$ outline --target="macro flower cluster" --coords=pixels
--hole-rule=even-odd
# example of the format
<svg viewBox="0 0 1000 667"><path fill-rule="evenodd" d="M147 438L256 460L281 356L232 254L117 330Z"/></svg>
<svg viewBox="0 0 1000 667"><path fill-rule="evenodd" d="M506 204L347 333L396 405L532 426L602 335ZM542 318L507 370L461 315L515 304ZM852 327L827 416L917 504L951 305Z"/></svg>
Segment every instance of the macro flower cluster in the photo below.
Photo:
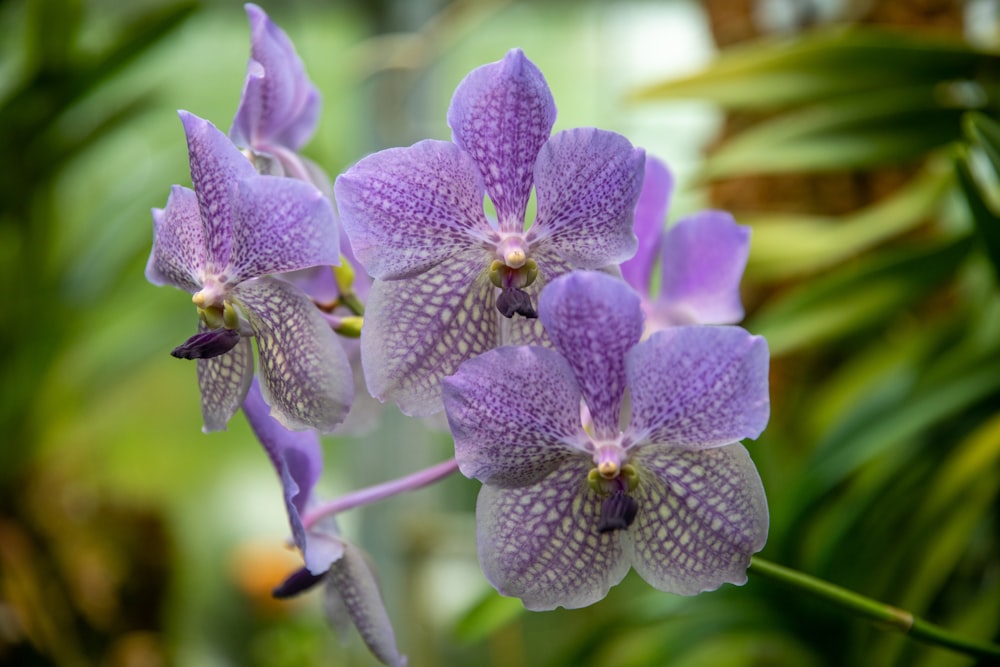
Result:
<svg viewBox="0 0 1000 667"><path fill-rule="evenodd" d="M745 580L750 559L765 543L769 516L759 476L741 440L757 438L769 420L766 341L733 325L743 317L739 286L749 247L749 231L722 211L705 211L664 228L672 180L665 166L619 134L589 127L554 131L556 106L542 72L519 48L469 73L456 89L448 111L451 141L431 139L365 156L334 180L298 153L314 132L322 101L287 35L256 5L247 4L252 47L243 90L228 136L192 112L179 112L190 158L191 188L173 186L164 208L153 210L153 245L146 271L148 281L188 291L197 312L197 331L172 354L196 361L205 431L221 430L241 407L280 479L294 543L304 563L275 590L276 597L294 596L322 584L331 621L355 626L375 657L387 665L404 664L372 570L362 551L341 535L333 518L338 512L433 482L457 470L482 484L476 508L478 555L486 578L501 594L519 597L528 609L574 608L596 603L633 568L654 588L686 596ZM368 393L414 417L444 412L455 444L454 461L323 504L312 495L323 466L318 434L340 429ZM532 192L537 202L535 217L526 215Z"/></svg>

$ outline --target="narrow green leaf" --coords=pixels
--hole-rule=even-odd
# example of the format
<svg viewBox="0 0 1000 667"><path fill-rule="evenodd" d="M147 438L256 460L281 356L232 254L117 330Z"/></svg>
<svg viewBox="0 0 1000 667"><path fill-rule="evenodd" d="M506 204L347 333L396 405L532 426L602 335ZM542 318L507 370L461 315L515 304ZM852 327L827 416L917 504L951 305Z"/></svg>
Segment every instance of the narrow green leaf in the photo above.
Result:
<svg viewBox="0 0 1000 667"><path fill-rule="evenodd" d="M456 638L462 642L475 643L480 641L491 635L501 627L512 621L525 611L523 605L518 599L502 596L491 590L457 622L454 631Z"/></svg>
<svg viewBox="0 0 1000 667"><path fill-rule="evenodd" d="M994 171L1000 174L1000 124L979 112L969 112L963 119L963 126L967 137L976 144L982 147L993 167Z"/></svg>
<svg viewBox="0 0 1000 667"><path fill-rule="evenodd" d="M703 71L692 76L650 85L635 92L631 99L641 101L688 98L705 99L732 109L775 109L827 98L850 92L877 91L890 86L974 78L978 72L1000 63L1000 56L974 50L962 42L906 33L854 27L821 29L793 38L769 38L725 50Z"/></svg>
<svg viewBox="0 0 1000 667"><path fill-rule="evenodd" d="M959 146L956 150L954 162L959 182L969 208L978 237L984 247L998 281L1000 279L1000 218L993 212L980 191L972 172L969 150L966 146Z"/></svg>
<svg viewBox="0 0 1000 667"><path fill-rule="evenodd" d="M906 306L922 297L925 292L951 275L968 253L972 242L967 237L908 249L871 259L816 280L790 293L762 310L747 323L747 328L766 337L773 355L780 355L866 329L893 316Z"/></svg>
<svg viewBox="0 0 1000 667"><path fill-rule="evenodd" d="M739 221L754 228L747 274L757 281L783 280L791 276L819 272L860 253L886 240L912 229L928 218L949 191L953 176L950 166L943 162L932 161L920 174L899 190L883 200L842 217L777 214L751 214L739 216Z"/></svg>

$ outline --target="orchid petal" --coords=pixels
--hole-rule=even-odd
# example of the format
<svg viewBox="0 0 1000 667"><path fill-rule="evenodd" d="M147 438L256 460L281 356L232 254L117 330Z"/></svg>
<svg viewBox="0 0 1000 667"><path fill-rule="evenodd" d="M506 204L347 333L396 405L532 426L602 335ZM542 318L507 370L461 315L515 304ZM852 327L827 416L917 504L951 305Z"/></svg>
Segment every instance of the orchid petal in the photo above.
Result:
<svg viewBox="0 0 1000 667"><path fill-rule="evenodd" d="M244 338L229 352L219 356L197 360L197 371L201 397L201 405L204 424L203 431L208 432L225 430L227 423L241 405L253 378L253 352L249 339ZM199 330L208 330L200 325Z"/></svg>
<svg viewBox="0 0 1000 667"><path fill-rule="evenodd" d="M272 22L261 8L251 3L245 6L251 29L251 55L240 103L229 134L237 144L266 151L269 144L277 144L296 152L313 134L319 113L320 95L305 73L303 64L286 34Z"/></svg>
<svg viewBox="0 0 1000 667"><path fill-rule="evenodd" d="M256 173L251 163L228 138L211 123L185 111L179 111L187 138L193 187L199 203L207 248L207 266L214 273L226 266L229 261L233 229L235 184L238 180L255 177Z"/></svg>
<svg viewBox="0 0 1000 667"><path fill-rule="evenodd" d="M281 479L286 507L295 543L304 553L307 545L306 532L301 520L314 487L322 472L322 453L319 439L315 431L289 431L270 415L270 408L264 400L257 379L252 384L243 403L243 411L257 439L264 448Z"/></svg>
<svg viewBox="0 0 1000 667"><path fill-rule="evenodd" d="M641 294L649 294L654 264L660 253L660 249L663 243L665 221L674 184L672 175L664 163L658 159L647 154L645 164L643 184L636 207L633 228L638 240L638 246L635 256L621 264L621 271L626 281Z"/></svg>
<svg viewBox="0 0 1000 667"><path fill-rule="evenodd" d="M159 286L168 284L191 293L197 292L201 287L201 280L206 261L204 231L196 195L192 190L175 185L171 191L165 209L153 209L153 245L145 272L148 281Z"/></svg>
<svg viewBox="0 0 1000 667"><path fill-rule="evenodd" d="M638 295L624 282L600 272L574 272L554 280L542 293L539 306L540 317L552 342L573 369L593 419L597 439L613 438L619 433L619 415L625 388L625 357L628 350L639 341L642 333L643 321Z"/></svg>
<svg viewBox="0 0 1000 667"><path fill-rule="evenodd" d="M601 511L602 499L588 487L587 476L592 464L587 457L581 456L570 461L533 485L525 487L507 488L485 485L481 488L477 503L477 538L480 563L486 577L501 594L520 597L528 610L549 610L557 607L576 608L587 606L605 597L609 589L623 579L630 566L623 553L618 531L599 533L597 527Z"/></svg>
<svg viewBox="0 0 1000 667"><path fill-rule="evenodd" d="M630 434L634 442L666 444L687 449L702 449L731 444L745 438L756 438L766 426L769 414L768 375L768 348L765 340L738 327L685 326L670 328L656 333L630 350L625 360L632 402Z"/></svg>
<svg viewBox="0 0 1000 667"><path fill-rule="evenodd" d="M330 327L308 297L291 284L274 278L262 278L239 284L233 291L233 299L244 311L257 340L262 395L272 408L272 415L287 428L298 430L312 428L328 433L345 418L353 397L351 370L345 354Z"/></svg>
<svg viewBox="0 0 1000 667"><path fill-rule="evenodd" d="M724 583L743 584L752 554L764 547L768 529L768 512L761 480L745 448L737 443L727 447L698 451L646 447L637 458L640 479L634 495L640 507L636 522L626 532L625 548L638 575L657 589L683 595L692 595L717 588Z"/></svg>
<svg viewBox="0 0 1000 667"><path fill-rule="evenodd" d="M331 203L316 188L305 182L292 179L266 176L257 177L237 183L236 222L234 226L230 263L231 271L228 282L234 284L263 275L297 270L314 266L340 264L339 236Z"/></svg>
<svg viewBox="0 0 1000 667"><path fill-rule="evenodd" d="M629 259L636 252L637 242L632 226L636 203L642 186L645 157L642 149L636 149L622 136L616 133L590 128L578 128L557 133L542 147L533 171L538 203L538 216L527 237L533 244L546 243L579 269L595 269Z"/></svg>
<svg viewBox="0 0 1000 667"><path fill-rule="evenodd" d="M496 208L500 230L507 232L522 232L533 177L532 170L540 149L548 138L556 116L556 108L549 88L541 72L519 49L512 49L502 60L479 67L468 74L456 89L447 116L454 142L472 156L484 180L486 190Z"/></svg>
<svg viewBox="0 0 1000 667"><path fill-rule="evenodd" d="M499 486L523 486L536 483L574 454L582 452L588 440L580 424L580 392L571 368L561 356L552 350L534 347L502 347L465 361L454 375L443 379L442 392L460 471L468 477Z"/></svg>
<svg viewBox="0 0 1000 667"><path fill-rule="evenodd" d="M378 279L391 280L410 277L425 271L464 250L496 235L485 219L482 179L470 157L452 143L426 140L407 148L389 149L366 157L337 179L334 188L341 219L355 253L370 275Z"/></svg>
<svg viewBox="0 0 1000 667"><path fill-rule="evenodd" d="M660 295L652 307L654 314L661 310L667 318L672 313L676 324L702 323L711 324L728 324L740 321L744 314L740 297L739 286L749 253L750 228L736 224L731 215L724 211L702 211L680 221L667 230L662 251L662 287Z"/></svg>
<svg viewBox="0 0 1000 667"><path fill-rule="evenodd" d="M327 615L344 638L351 623L355 626L369 650L381 663L395 667L404 667L408 661L398 651L392 625L387 613L375 578L364 553L352 545L345 543L342 557L330 565L324 605Z"/></svg>
<svg viewBox="0 0 1000 667"><path fill-rule="evenodd" d="M482 353L497 346L499 314L494 306L496 288L486 279L485 270L488 259L485 252L474 249L463 253L413 279L404 281L376 281L369 295L361 337L362 357L368 389L377 399L395 401L403 413L412 416L428 416L442 409L440 386L441 377L453 374L464 360Z"/></svg>

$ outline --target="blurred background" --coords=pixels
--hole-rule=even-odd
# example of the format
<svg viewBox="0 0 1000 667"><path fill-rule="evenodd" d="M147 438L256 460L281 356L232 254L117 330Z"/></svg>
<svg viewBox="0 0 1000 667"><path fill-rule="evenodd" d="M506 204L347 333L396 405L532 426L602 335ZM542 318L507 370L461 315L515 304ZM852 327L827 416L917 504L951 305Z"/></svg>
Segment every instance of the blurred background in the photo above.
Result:
<svg viewBox="0 0 1000 667"><path fill-rule="evenodd" d="M772 350L772 421L764 436L749 445L767 488L773 524L764 556L897 605L970 637L1000 641L1000 223L999 212L1000 11L994 1L926 0L661 0L548 2L411 0L312 2L260 3L291 38L324 97L323 120L304 152L334 175L370 151L450 135L444 117L453 89L467 72L519 45L545 73L559 109L556 130L587 124L618 131L668 162L679 181L670 220L704 207L725 208L754 229L744 289L748 330L767 336ZM240 415L224 434L202 435L194 366L167 353L194 331L195 316L187 294L147 284L142 274L151 244L151 208L164 206L171 183L190 185L184 136L175 111L185 108L228 130L238 101L250 46L242 3L225 1L3 0L0 4L0 511L0 664L70 666L375 665L356 636L341 645L324 622L317 593L291 602L271 601L269 591L300 562L285 546L287 527L278 480ZM474 537L475 482L456 479L342 517L342 532L373 554L402 649L413 665L816 666L853 665L943 667L975 661L894 635L761 578L688 599L655 592L632 574L601 603L584 610L531 613L493 592L478 571ZM448 458L451 440L386 408L374 433L326 438L322 496L329 497Z"/></svg>

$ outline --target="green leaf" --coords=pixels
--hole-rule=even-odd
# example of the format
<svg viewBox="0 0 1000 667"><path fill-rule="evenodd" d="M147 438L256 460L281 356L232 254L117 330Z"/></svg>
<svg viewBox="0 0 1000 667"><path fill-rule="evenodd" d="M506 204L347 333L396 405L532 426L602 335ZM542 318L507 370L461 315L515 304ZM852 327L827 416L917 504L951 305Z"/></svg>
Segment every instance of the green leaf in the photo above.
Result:
<svg viewBox="0 0 1000 667"><path fill-rule="evenodd" d="M747 214L739 216L739 221L754 228L747 273L754 281L767 281L787 278L791 276L818 272L858 254L884 241L914 228L929 217L949 190L954 175L949 166L942 162L931 162L921 174L887 198L843 217L778 214Z"/></svg>
<svg viewBox="0 0 1000 667"><path fill-rule="evenodd" d="M648 86L635 92L631 99L643 101L669 99L705 99L731 109L775 109L860 91L878 91L887 87L974 78L976 74L1000 63L1000 56L973 50L961 41L867 28L832 28L806 33L797 38L770 38L725 50L709 67L695 75Z"/></svg>
<svg viewBox="0 0 1000 667"><path fill-rule="evenodd" d="M909 248L869 259L819 279L771 302L747 323L747 329L766 337L773 355L786 354L804 347L830 341L875 325L895 315L899 310L923 296L925 292L951 275L968 253L971 243L967 237Z"/></svg>
<svg viewBox="0 0 1000 667"><path fill-rule="evenodd" d="M963 126L967 138L982 148L989 159L995 172L1000 173L1000 124L979 112L968 112L963 119Z"/></svg>
<svg viewBox="0 0 1000 667"><path fill-rule="evenodd" d="M715 179L746 174L838 170L904 162L918 157L961 136L960 119L964 109L942 106L930 87L923 87L854 94L784 114L760 123L729 139L707 159L701 174L702 178Z"/></svg>
<svg viewBox="0 0 1000 667"><path fill-rule="evenodd" d="M1000 218L993 212L980 191L972 172L968 147L960 146L956 151L955 166L961 188L969 208L978 237L984 247L998 281L1000 279Z"/></svg>
<svg viewBox="0 0 1000 667"><path fill-rule="evenodd" d="M519 599L502 596L491 590L457 622L454 632L457 639L463 642L474 643L481 641L491 635L500 628L524 613L524 608Z"/></svg>

